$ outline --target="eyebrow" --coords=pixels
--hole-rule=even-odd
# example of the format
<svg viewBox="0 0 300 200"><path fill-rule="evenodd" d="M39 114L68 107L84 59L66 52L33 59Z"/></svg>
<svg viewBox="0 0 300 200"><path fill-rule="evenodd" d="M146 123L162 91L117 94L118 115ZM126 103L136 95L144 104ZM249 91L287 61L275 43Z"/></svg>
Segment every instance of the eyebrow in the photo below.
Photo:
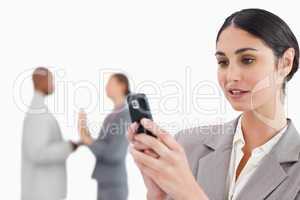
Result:
<svg viewBox="0 0 300 200"><path fill-rule="evenodd" d="M254 48L247 47L245 48L237 49L235 52L235 54L239 54L246 51L258 51L258 50ZM225 56L225 53L221 51L218 51L214 54L216 55Z"/></svg>

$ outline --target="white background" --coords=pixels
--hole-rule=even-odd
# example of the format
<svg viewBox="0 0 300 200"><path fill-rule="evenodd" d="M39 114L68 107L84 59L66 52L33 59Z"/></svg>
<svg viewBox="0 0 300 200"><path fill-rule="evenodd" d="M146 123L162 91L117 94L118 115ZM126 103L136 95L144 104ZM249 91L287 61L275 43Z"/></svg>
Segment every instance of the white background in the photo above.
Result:
<svg viewBox="0 0 300 200"><path fill-rule="evenodd" d="M204 123L220 123L234 118L238 113L234 112L225 100L217 85L216 75L217 65L214 57L216 33L226 17L233 12L243 8L255 7L264 8L277 14L289 24L298 39L300 38L299 7L289 1L221 1L155 0L149 1L139 0L121 1L109 0L105 1L95 0L78 1L74 0L59 1L55 0L49 1L34 0L20 1L0 1L0 46L1 94L0 185L0 199L20 199L20 155L22 124L24 113L32 95L32 87L29 76L33 67L41 66L51 67L56 77L57 89L55 94L48 99L49 106L59 121L65 138L78 140L76 128L76 113L79 107L87 107L91 128L96 138L103 119L111 107L103 89L109 71L122 71L129 76L135 92L146 92L149 96L155 120L173 134L183 128ZM88 149L82 147L68 159L68 200L96 199L96 183L90 177L95 161ZM286 108L289 117L293 119L294 123L299 127L300 117L298 110L300 78L298 73L289 84ZM145 190L141 177L129 154L127 161L130 191L129 199L145 199ZM192 103L196 94L203 94L197 103ZM200 89L195 93L194 88Z"/></svg>

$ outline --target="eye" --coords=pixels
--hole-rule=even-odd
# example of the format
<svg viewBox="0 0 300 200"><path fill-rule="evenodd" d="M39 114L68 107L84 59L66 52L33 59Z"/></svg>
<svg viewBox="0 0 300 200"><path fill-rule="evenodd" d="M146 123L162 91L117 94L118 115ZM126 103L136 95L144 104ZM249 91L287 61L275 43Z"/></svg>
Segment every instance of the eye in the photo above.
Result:
<svg viewBox="0 0 300 200"><path fill-rule="evenodd" d="M246 57L242 58L242 63L248 65L249 65L255 62L255 59L251 57Z"/></svg>
<svg viewBox="0 0 300 200"><path fill-rule="evenodd" d="M229 61L225 59L221 59L217 61L219 66L222 68L223 68L229 65Z"/></svg>

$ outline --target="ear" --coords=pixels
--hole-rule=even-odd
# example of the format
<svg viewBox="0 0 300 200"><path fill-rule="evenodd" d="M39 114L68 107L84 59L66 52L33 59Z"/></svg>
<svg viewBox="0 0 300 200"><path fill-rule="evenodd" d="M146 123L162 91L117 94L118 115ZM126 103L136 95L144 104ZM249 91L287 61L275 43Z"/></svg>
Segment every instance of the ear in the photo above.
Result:
<svg viewBox="0 0 300 200"><path fill-rule="evenodd" d="M294 58L295 56L295 52L294 48L288 48L284 53L281 59L281 61L278 66L278 68L279 76L284 79L290 72L292 70Z"/></svg>

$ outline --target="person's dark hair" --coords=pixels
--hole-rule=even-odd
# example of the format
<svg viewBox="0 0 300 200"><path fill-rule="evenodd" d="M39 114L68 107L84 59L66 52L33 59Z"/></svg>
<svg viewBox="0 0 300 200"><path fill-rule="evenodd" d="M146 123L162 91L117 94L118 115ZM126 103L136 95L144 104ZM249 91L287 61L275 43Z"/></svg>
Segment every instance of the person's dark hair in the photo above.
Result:
<svg viewBox="0 0 300 200"><path fill-rule="evenodd" d="M249 33L255 36L263 41L266 45L272 49L274 54L277 59L283 56L284 53L287 49L292 48L295 50L295 55L293 63L292 69L285 79L283 86L283 93L285 93L286 82L290 80L298 69L299 61L299 48L297 40L295 36L287 24L279 17L272 13L262 9L245 9L234 13L227 18L218 32L216 41L218 42L218 40L222 32L228 27L232 25Z"/></svg>
<svg viewBox="0 0 300 200"><path fill-rule="evenodd" d="M131 92L130 91L129 81L126 75L121 73L116 73L111 76L114 78L116 78L117 81L125 86L124 96L125 95L127 95Z"/></svg>

